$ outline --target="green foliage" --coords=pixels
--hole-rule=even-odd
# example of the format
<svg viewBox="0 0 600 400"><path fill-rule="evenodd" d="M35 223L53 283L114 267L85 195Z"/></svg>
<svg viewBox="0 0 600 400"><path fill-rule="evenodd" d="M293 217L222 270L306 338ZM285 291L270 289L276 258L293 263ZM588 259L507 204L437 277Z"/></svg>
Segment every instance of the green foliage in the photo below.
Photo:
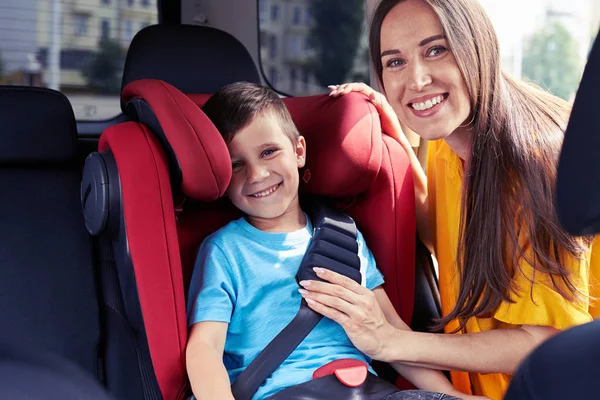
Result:
<svg viewBox="0 0 600 400"><path fill-rule="evenodd" d="M96 55L87 67L83 70L83 74L87 79L89 87L101 93L108 94L118 94L120 91L122 66L121 55L121 50L118 41L110 39L101 39L99 43L99 50Z"/></svg>
<svg viewBox="0 0 600 400"><path fill-rule="evenodd" d="M525 44L524 50L522 75L556 95L566 100L570 100L574 94L578 86L582 71L582 61L578 51L578 43L561 23L555 22L534 33Z"/></svg>
<svg viewBox="0 0 600 400"><path fill-rule="evenodd" d="M365 18L365 0L346 0L339 2L328 0L310 0L311 13L314 20L314 25L311 30L311 38L315 48L315 58L311 68L319 83L323 86L345 82L349 76L359 45L359 41Z"/></svg>

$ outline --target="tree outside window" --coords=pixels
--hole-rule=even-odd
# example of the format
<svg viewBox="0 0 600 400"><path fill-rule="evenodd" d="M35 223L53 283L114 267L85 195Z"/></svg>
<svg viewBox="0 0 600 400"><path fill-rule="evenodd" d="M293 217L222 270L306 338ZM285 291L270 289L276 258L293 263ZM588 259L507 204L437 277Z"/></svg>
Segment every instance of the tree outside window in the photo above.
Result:
<svg viewBox="0 0 600 400"><path fill-rule="evenodd" d="M576 91L581 77L582 61L579 54L577 42L563 25L557 22L553 22L533 34L525 43L522 67L523 76L567 101L571 100Z"/></svg>

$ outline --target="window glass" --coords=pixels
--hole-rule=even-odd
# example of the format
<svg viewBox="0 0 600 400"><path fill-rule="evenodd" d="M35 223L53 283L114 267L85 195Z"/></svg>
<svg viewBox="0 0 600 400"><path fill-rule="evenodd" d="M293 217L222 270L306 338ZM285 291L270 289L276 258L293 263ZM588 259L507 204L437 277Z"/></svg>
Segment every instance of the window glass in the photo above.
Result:
<svg viewBox="0 0 600 400"><path fill-rule="evenodd" d="M560 97L572 102L579 83L591 45L598 31L600 20L600 0L505 0L501 2L494 0L480 0L492 21L499 36L503 68L514 76L530 80Z"/></svg>
<svg viewBox="0 0 600 400"><path fill-rule="evenodd" d="M341 2L326 0L268 0L269 9L266 5L266 0L258 0L260 40L268 40L268 46L261 45L261 64L267 82L280 92L290 95L308 95L328 92L327 85L356 80L367 82L369 78L368 47L366 36L365 0L345 0ZM281 46L280 52L275 49L277 43ZM287 23L279 23L280 18Z"/></svg>
<svg viewBox="0 0 600 400"><path fill-rule="evenodd" d="M327 92L327 85L353 81L369 82L369 61L365 7L366 0L346 0L342 2L323 0L267 0L259 0L260 39L269 41L268 51L261 51L261 64L267 80L276 90L289 95L308 95ZM600 25L600 0L480 0L493 23L500 41L502 67L513 76L530 80L559 96L571 101L578 86L589 51ZM278 83L271 79L270 68L274 68L280 73ZM289 78L294 74L301 84L296 84ZM276 41L281 47L280 51L272 50ZM278 22L280 15L288 22L283 24Z"/></svg>
<svg viewBox="0 0 600 400"><path fill-rule="evenodd" d="M156 0L125 1L121 0L0 0L0 84L29 85L58 89L66 95L72 103L77 120L104 120L112 118L120 113L119 91L125 55L135 33L144 27L157 22Z"/></svg>

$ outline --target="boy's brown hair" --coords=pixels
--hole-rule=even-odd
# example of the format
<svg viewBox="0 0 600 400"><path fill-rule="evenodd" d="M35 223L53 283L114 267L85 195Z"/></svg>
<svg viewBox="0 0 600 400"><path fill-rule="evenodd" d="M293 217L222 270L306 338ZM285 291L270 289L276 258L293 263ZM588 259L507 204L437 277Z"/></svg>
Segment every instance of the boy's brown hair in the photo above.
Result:
<svg viewBox="0 0 600 400"><path fill-rule="evenodd" d="M238 132L252 122L255 117L269 113L276 118L283 131L294 144L300 135L284 103L274 91L267 87L258 84L247 82L237 82L224 86L212 95L202 108L202 110L214 124L228 144Z"/></svg>

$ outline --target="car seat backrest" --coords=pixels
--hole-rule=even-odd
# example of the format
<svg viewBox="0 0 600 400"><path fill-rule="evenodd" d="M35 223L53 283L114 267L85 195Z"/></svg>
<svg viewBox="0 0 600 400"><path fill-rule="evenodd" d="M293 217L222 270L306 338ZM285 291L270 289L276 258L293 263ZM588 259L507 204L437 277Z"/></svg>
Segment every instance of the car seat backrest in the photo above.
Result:
<svg viewBox="0 0 600 400"><path fill-rule="evenodd" d="M261 83L257 68L251 56L242 43L228 33L211 27L190 25L153 25L143 29L137 33L132 41L126 58L122 83L122 88L132 81L143 79L158 79L169 83L185 93L213 93L226 84L238 81L247 81Z"/></svg>
<svg viewBox="0 0 600 400"><path fill-rule="evenodd" d="M76 160L77 134L73 111L66 97L58 92L41 88L2 86L0 91L0 184L2 191L0 198L0 319L2 323L0 342L11 344L15 347L51 352L74 362L94 377L101 378L102 367L99 356L101 345L100 317L95 284L92 241L84 226L79 197L81 166Z"/></svg>

